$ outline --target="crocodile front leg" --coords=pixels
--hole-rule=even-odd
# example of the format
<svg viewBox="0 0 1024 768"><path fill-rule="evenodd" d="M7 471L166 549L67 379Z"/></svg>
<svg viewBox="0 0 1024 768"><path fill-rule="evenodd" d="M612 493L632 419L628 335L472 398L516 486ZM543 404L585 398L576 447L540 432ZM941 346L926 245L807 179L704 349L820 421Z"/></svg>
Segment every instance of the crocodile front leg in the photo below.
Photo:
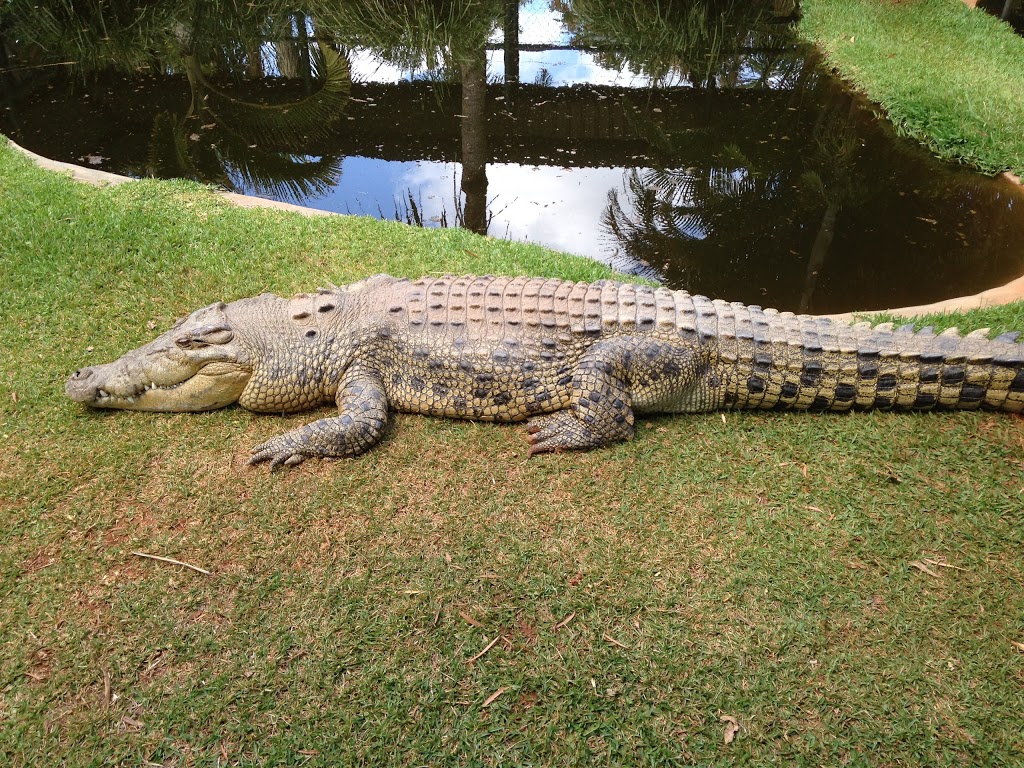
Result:
<svg viewBox="0 0 1024 768"><path fill-rule="evenodd" d="M337 417L321 419L273 438L253 448L248 464L253 465L269 460L272 470L280 465L293 466L310 457L323 458L335 458L354 457L367 451L381 439L387 420L387 399L380 376L376 371L362 368L348 370L342 380L335 399L340 413Z"/></svg>

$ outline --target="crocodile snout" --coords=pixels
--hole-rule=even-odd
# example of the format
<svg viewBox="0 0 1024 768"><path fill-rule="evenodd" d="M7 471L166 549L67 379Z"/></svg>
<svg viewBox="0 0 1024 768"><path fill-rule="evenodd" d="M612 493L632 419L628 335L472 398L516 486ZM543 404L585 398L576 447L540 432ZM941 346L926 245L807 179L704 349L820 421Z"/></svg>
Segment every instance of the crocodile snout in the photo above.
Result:
<svg viewBox="0 0 1024 768"><path fill-rule="evenodd" d="M96 399L97 393L97 387L94 380L94 370L91 368L84 368L75 371L69 378L66 384L65 389L66 393L73 401L83 403L91 403Z"/></svg>

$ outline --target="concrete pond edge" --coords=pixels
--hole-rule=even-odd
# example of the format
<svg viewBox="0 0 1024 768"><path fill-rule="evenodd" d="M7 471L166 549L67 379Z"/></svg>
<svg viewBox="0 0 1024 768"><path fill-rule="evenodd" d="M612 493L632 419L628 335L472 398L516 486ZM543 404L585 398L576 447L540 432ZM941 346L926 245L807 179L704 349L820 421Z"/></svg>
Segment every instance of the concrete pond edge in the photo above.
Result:
<svg viewBox="0 0 1024 768"><path fill-rule="evenodd" d="M974 294L916 306L862 311L825 315L833 319L846 322L852 321L855 315L882 313L907 317L929 314L956 312L1001 305L1024 300L1024 274L1006 284ZM136 181L135 178L49 159L24 148L7 138L7 144L30 159L38 166L46 170L70 174L75 181L100 186ZM236 206L250 208L265 208L295 212L306 216L332 216L343 215L302 206L219 190L215 193ZM1009 181L1018 181L1011 177Z"/></svg>

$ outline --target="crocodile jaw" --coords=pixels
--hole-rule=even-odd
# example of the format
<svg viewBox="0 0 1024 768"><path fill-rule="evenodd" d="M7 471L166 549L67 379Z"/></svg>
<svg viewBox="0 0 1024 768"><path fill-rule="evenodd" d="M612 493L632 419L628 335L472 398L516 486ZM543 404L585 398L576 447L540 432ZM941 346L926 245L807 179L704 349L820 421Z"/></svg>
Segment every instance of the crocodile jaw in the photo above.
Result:
<svg viewBox="0 0 1024 768"><path fill-rule="evenodd" d="M104 366L98 366L78 371L68 379L65 389L66 393L72 400L94 408L100 408L168 412L191 412L217 409L236 402L248 383L251 373L243 367L224 362L208 364L183 380L172 383L129 379L110 369L118 366L121 360Z"/></svg>

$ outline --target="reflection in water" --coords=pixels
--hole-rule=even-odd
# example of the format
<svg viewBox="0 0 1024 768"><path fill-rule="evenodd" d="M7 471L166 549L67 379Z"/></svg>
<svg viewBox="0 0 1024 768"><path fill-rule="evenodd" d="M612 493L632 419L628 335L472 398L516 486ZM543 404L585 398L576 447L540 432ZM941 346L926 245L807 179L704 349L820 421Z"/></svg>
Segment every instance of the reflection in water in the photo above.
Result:
<svg viewBox="0 0 1024 768"><path fill-rule="evenodd" d="M249 100L212 84L195 56L188 55L181 58L192 96L187 109L180 117L165 111L155 115L145 172L156 177L178 177L217 183L231 190L243 189L278 199L301 202L338 184L343 157L334 152L314 159L294 151L312 136L325 136L339 123L350 94L351 84L347 60L328 47L303 50L302 56L288 56L296 52L295 45L285 44L278 47L277 65L296 74L310 91L316 81L320 87L301 100L270 103ZM253 59L262 63L262 56Z"/></svg>
<svg viewBox="0 0 1024 768"><path fill-rule="evenodd" d="M727 145L703 167L650 169L644 172L629 171L624 194L632 199L632 214L624 211L618 191L612 191L601 222L630 258L644 265L646 275L660 279L670 272L679 283L700 285L712 295L734 295L755 303L763 296L750 290L759 282L776 279L779 266L788 263L792 272L786 304L802 312L811 310L819 275L824 271L835 234L837 219L844 208L864 204L868 187L854 165L861 145L855 123L858 113L850 110L850 100L837 93L812 67L804 67L800 74L807 82L793 92L805 98L819 88L825 92L815 94L821 109L810 115L793 107L794 119L787 127L786 142L798 139L803 150L787 166L750 159L737 145ZM669 156L677 155L673 143L691 138L662 132L658 140ZM753 220L769 226L760 238L755 236L744 223ZM807 251L792 249L793 242L804 242L814 232ZM803 263L803 281L795 279Z"/></svg>
<svg viewBox="0 0 1024 768"><path fill-rule="evenodd" d="M114 1L72 13L65 0L43 0L36 4L14 4L4 17L1 128L15 140L44 155L137 175L184 176L331 210L395 218L426 226L459 226L583 253L696 292L796 310L826 311L920 303L990 287L1024 273L1024 196L1014 187L941 165L896 138L789 38L785 23L793 3L714 0L679 5L614 0L350 0L335 2L217 4L183 0L151 5Z"/></svg>
<svg viewBox="0 0 1024 768"><path fill-rule="evenodd" d="M458 64L462 78L462 127L461 131L462 149L461 157L462 165L461 189L465 196L465 214L462 226L480 234L486 234L488 228L487 205L487 179L486 168L488 159L487 130L486 54L482 40L478 51L466 53Z"/></svg>

